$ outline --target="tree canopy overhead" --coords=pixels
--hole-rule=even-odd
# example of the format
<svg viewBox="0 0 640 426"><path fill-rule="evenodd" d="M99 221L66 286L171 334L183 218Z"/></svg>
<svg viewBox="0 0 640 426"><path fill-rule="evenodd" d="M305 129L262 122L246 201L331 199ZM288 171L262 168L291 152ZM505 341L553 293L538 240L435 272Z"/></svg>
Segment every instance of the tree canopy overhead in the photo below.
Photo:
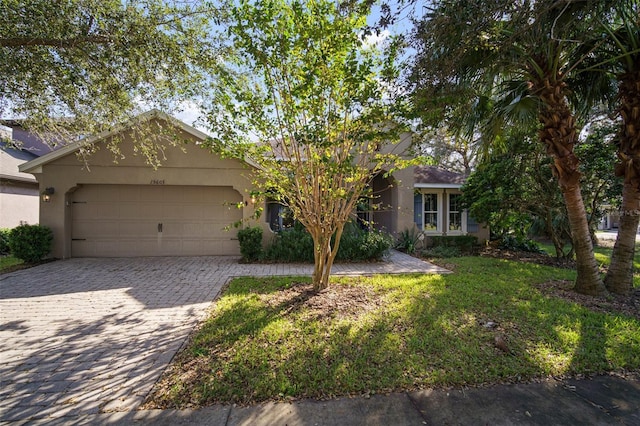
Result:
<svg viewBox="0 0 640 426"><path fill-rule="evenodd" d="M24 117L26 124L34 130L51 133L94 134L113 124L121 122L143 109L158 107L168 112L183 100L193 98L199 91L197 82L203 77L200 66L215 53L205 41L213 8L205 4L164 0L64 0L53 3L46 0L5 0L0 7L0 116ZM60 117L74 118L61 124Z"/></svg>

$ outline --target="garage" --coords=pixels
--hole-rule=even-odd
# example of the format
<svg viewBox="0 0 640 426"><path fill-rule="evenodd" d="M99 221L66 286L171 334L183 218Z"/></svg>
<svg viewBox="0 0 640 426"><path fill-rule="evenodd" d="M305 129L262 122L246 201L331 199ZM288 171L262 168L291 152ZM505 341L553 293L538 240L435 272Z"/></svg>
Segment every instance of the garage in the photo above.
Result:
<svg viewBox="0 0 640 426"><path fill-rule="evenodd" d="M214 255L239 255L239 246L234 228L228 230L224 229L243 219L243 209L237 207L243 200L238 191L228 186L197 186L163 185L162 180L150 185L118 185L97 184L79 185L70 197L71 219L71 257L185 256Z"/></svg>

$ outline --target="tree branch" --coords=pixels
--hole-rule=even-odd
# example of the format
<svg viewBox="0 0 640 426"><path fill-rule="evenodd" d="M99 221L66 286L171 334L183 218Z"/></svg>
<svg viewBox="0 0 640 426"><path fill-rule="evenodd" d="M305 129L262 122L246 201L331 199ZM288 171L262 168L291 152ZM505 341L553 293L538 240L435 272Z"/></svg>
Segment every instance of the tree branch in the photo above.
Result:
<svg viewBox="0 0 640 426"><path fill-rule="evenodd" d="M106 44L112 42L111 37L100 35L88 35L66 39L44 38L13 37L11 38L0 38L0 47L19 47L42 46L46 46L62 48L73 48L80 44L84 44L88 43L95 44Z"/></svg>

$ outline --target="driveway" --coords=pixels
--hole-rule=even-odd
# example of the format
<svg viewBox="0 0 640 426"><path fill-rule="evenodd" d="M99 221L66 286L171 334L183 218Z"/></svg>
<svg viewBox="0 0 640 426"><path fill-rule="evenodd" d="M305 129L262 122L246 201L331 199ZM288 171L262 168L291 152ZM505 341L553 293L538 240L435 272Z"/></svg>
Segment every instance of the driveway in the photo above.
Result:
<svg viewBox="0 0 640 426"><path fill-rule="evenodd" d="M139 406L194 327L203 316L226 282L233 276L311 275L312 265L241 265L232 257L190 257L184 258L74 259L49 263L32 268L0 276L0 422L71 417L77 419L94 413L133 410ZM370 264L341 264L334 267L335 275L365 275L379 273L445 273L449 271L393 251L386 262Z"/></svg>

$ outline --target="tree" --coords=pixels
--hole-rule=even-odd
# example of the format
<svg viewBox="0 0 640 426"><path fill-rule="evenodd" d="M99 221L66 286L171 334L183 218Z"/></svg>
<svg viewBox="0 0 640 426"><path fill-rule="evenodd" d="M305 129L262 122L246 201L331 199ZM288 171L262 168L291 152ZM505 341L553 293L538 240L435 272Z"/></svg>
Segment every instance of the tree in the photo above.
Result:
<svg viewBox="0 0 640 426"><path fill-rule="evenodd" d="M531 235L545 235L553 242L557 258L572 258L574 253L571 243L571 235L561 191L554 182L549 165L551 161L539 144L535 144L535 132L511 132L507 134L504 147L500 150L494 149L490 156L470 176L463 188L463 200L474 217L490 224L492 231L502 235L512 233L519 237L527 237ZM615 148L610 141L614 134L613 123L608 120L597 120L590 124L589 135L576 145L576 153L580 159L581 185L587 208L590 232L594 233L598 222L604 214L603 205L615 203L621 195L621 186L613 174L612 167L615 161Z"/></svg>
<svg viewBox="0 0 640 426"><path fill-rule="evenodd" d="M444 126L437 128L429 127L418 132L420 139L414 145L414 149L423 156L432 158L434 162L443 168L449 170L467 175L471 173L477 162L478 154L478 142L470 139L460 134L455 134Z"/></svg>
<svg viewBox="0 0 640 426"><path fill-rule="evenodd" d="M462 99L467 103L470 95L475 99L474 109L486 111L482 137L490 140L506 126L514 124L521 125L533 116L541 125L538 136L553 162L551 166L564 198L576 253L577 275L575 288L578 292L595 295L603 294L606 290L600 277L593 250L584 203L580 189L579 161L574 152L574 146L577 141L576 120L571 104L570 79L581 59L573 60L573 54L580 44L575 41L593 28L597 13L590 2L541 1L520 3L511 1L477 2L444 0L433 2L432 12L419 25L415 37L418 53L413 72L415 97L458 102Z"/></svg>
<svg viewBox="0 0 640 426"><path fill-rule="evenodd" d="M598 59L604 62L604 66L609 74L614 74L618 84L618 112L621 118L621 127L616 141L619 162L616 167L616 174L624 179L620 224L608 271L604 281L608 291L620 294L630 294L633 288L633 261L635 250L635 240L640 218L640 7L637 1L621 0L614 7L609 21L603 18L603 33L606 41L597 45Z"/></svg>
<svg viewBox="0 0 640 426"><path fill-rule="evenodd" d="M185 2L170 3L164 0L135 0L124 2L117 0L64 0L53 3L45 0L20 1L4 0L0 8L0 115L24 116L26 126L46 136L48 141L58 143L75 139L79 135L96 134L137 114L142 109L157 107L166 111L198 93L198 82L202 76L199 65L215 54L205 42L210 13L202 6L192 6Z"/></svg>
<svg viewBox="0 0 640 426"><path fill-rule="evenodd" d="M402 163L399 156L384 152L385 141L395 141L397 127L391 117L387 83L396 75L390 60L363 40L362 30L366 24L367 8L355 3L341 6L330 0L303 1L295 0L257 0L228 6L229 14L225 23L228 30L221 39L235 55L226 72L217 74L209 121L214 135L210 141L212 148L233 156L250 159L255 167L255 183L262 193L287 206L311 235L314 243L314 262L313 284L316 291L326 288L344 227L374 175L391 171Z"/></svg>

